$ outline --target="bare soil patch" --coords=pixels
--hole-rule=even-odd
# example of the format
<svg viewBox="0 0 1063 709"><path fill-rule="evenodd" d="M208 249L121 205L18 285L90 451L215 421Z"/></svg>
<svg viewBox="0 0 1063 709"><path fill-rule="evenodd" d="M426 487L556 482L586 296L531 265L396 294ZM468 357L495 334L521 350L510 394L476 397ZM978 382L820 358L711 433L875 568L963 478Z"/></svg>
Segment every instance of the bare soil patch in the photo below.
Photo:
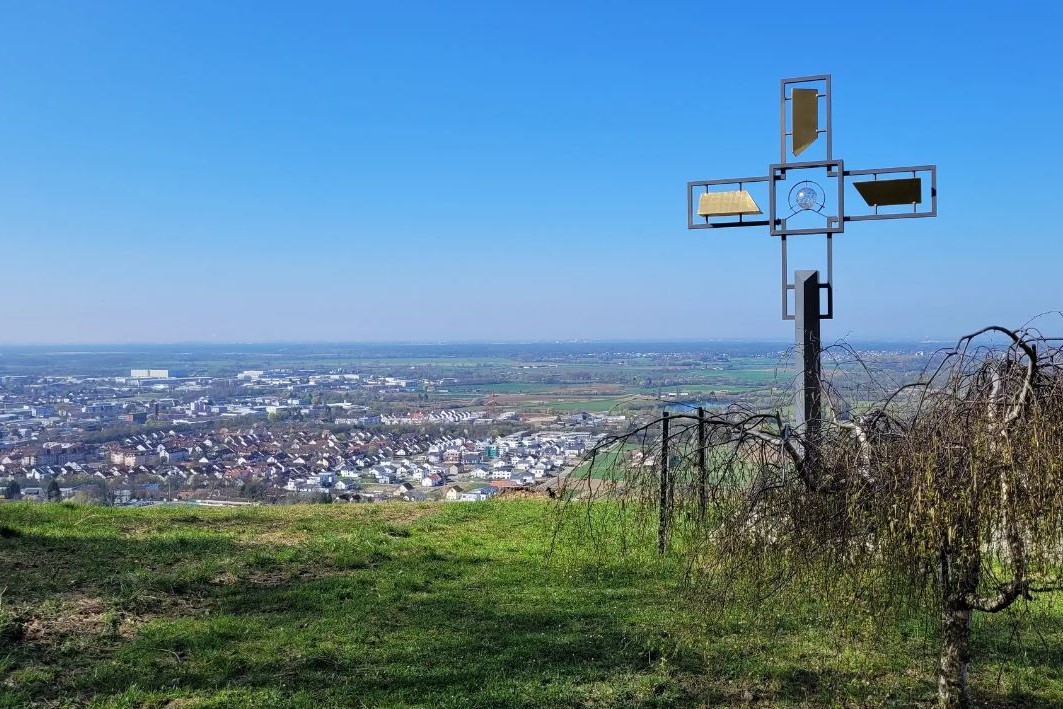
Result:
<svg viewBox="0 0 1063 709"><path fill-rule="evenodd" d="M53 612L50 605L42 611L31 612L24 626L23 641L41 645L58 645L67 637L75 635L100 635L108 632L120 636L132 634L132 628L117 614L110 612L106 602L98 596L77 594L64 597L58 601L58 607Z"/></svg>

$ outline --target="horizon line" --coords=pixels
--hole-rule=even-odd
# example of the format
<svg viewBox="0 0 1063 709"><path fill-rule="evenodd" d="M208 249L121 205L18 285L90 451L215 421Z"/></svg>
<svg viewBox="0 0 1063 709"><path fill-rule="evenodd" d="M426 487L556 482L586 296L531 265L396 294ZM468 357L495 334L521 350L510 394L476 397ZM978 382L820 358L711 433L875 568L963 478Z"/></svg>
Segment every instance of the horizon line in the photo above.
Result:
<svg viewBox="0 0 1063 709"><path fill-rule="evenodd" d="M413 347L473 345L484 346L594 344L684 344L744 343L793 345L792 340L769 337L720 337L716 338L663 337L659 338L613 338L559 339L555 338L500 340L477 339L457 340L287 340L221 341L197 340L148 342L129 341L59 342L20 342L0 344L0 351L25 347L42 348L108 347L259 346L325 345L332 346L406 346ZM957 338L948 338L921 336L880 336L850 339L842 337L836 338L832 342L885 342L909 344L928 344L954 342Z"/></svg>

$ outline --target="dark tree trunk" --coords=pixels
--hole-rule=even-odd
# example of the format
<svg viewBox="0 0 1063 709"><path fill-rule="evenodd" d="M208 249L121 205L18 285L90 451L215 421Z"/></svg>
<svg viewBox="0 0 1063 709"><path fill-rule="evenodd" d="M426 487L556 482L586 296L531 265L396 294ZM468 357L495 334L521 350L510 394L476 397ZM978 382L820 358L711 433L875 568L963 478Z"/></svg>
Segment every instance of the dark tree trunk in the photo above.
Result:
<svg viewBox="0 0 1063 709"><path fill-rule="evenodd" d="M971 704L968 682L968 670L971 654L971 620L973 610L969 600L978 587L981 565L976 527L966 518L958 521L954 527L955 535L952 540L944 539L940 550L941 614L941 642L938 675L938 701L940 709L967 709Z"/></svg>
<svg viewBox="0 0 1063 709"><path fill-rule="evenodd" d="M968 685L968 667L970 659L970 626L972 610L956 598L949 600L942 612L941 649L939 664L938 692L939 706L943 709L966 709L971 706Z"/></svg>

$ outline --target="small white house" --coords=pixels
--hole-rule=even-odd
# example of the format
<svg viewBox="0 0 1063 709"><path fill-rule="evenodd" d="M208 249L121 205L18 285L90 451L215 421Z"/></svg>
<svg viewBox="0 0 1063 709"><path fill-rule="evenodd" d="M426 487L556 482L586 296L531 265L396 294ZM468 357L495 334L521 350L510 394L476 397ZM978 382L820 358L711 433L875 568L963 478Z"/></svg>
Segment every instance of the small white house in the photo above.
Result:
<svg viewBox="0 0 1063 709"><path fill-rule="evenodd" d="M478 502L486 500L498 493L497 489L489 487L481 487L460 493L460 501L467 502Z"/></svg>

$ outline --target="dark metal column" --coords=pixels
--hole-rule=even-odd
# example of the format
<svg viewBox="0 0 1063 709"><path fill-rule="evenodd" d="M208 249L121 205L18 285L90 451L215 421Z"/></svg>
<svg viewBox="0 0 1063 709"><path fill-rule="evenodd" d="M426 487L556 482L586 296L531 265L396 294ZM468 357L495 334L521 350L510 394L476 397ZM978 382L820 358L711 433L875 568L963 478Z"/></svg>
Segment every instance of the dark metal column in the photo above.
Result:
<svg viewBox="0 0 1063 709"><path fill-rule="evenodd" d="M670 532L672 495L671 494L672 483L669 465L669 412L665 410L662 416L662 427L660 473L660 501L658 539L658 555L664 555L668 548Z"/></svg>
<svg viewBox="0 0 1063 709"><path fill-rule="evenodd" d="M697 519L699 523L703 523L707 506L708 484L708 473L706 459L707 436L705 411L703 407L697 407L698 424L697 428L698 442L698 448L697 455L699 474L698 487L698 514Z"/></svg>
<svg viewBox="0 0 1063 709"><path fill-rule="evenodd" d="M795 406L796 425L804 427L811 441L818 433L821 417L821 332L819 272L814 270L795 271L795 309L796 353L800 374L798 379Z"/></svg>

